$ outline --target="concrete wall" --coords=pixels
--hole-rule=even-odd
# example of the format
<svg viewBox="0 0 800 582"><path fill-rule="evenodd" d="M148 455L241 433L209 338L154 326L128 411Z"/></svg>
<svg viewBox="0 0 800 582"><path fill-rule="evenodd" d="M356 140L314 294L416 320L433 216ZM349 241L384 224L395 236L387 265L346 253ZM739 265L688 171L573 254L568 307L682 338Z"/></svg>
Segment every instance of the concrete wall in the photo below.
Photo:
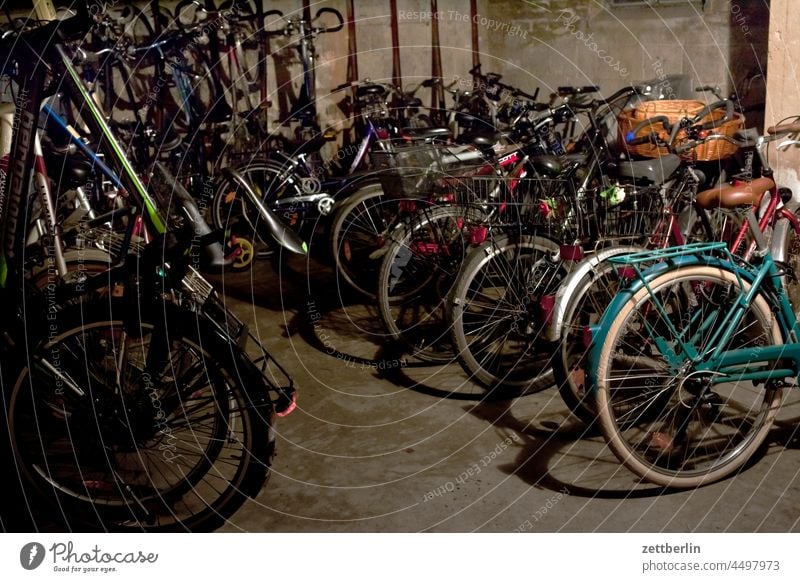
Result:
<svg viewBox="0 0 800 582"><path fill-rule="evenodd" d="M797 2L788 0L772 0L769 36L769 71L765 126L773 125L790 116L800 115L800 77L798 73L798 55L800 55L800 20L796 16ZM792 189L796 200L800 200L800 151L796 146L779 153L773 146L770 151L770 162L774 169L777 182Z"/></svg>
<svg viewBox="0 0 800 582"><path fill-rule="evenodd" d="M697 83L718 84L727 92L748 73L764 70L767 51L769 0L706 0L689 0L677 6L609 8L605 0L478 0L480 45L483 70L501 73L506 81L532 93L539 86L542 98L560 84L598 84L606 95L628 83L675 73L690 75L689 90ZM356 0L359 77L390 81L392 64L389 0ZM429 0L398 0L403 75L407 87L431 75L431 21ZM347 61L347 29L318 37L317 43L318 59L317 78L319 110L323 124L343 128L347 123L346 114L339 106L343 94L330 95L330 89L346 81ZM466 76L471 64L469 0L438 0L442 61L446 80ZM295 50L288 45L290 40L281 37L270 40L269 75L272 125L276 130L300 84L301 72ZM300 14L301 0L270 0L266 8L282 10L287 16ZM345 13L345 0L327 0L313 3L312 11L327 5ZM762 82L755 82L754 93L764 92ZM788 26L794 20L786 13L782 17ZM763 101L763 95L750 96L751 101Z"/></svg>
<svg viewBox="0 0 800 582"><path fill-rule="evenodd" d="M707 0L704 10L696 0L677 6L608 8L605 2L566 0L478 0L479 38L483 70L501 73L506 81L531 93L539 86L542 97L563 84L598 84L606 95L630 82L679 73L690 76L689 90L698 84L720 85L726 93L734 89L745 75L765 70L768 34L768 3L759 1ZM391 80L391 49L389 1L356 1L359 75L374 79ZM426 0L398 0L403 78L408 86L431 76L431 33L430 2ZM439 0L439 30L445 79L465 77L472 64L468 0ZM334 86L345 80L347 39L344 31L319 38L319 97L324 103L325 87ZM749 101L763 101L764 80L757 79ZM328 103L320 109L336 119L336 107ZM273 3L277 7L297 7L300 3L286 0ZM331 1L318 4L334 6L344 12L344 1Z"/></svg>

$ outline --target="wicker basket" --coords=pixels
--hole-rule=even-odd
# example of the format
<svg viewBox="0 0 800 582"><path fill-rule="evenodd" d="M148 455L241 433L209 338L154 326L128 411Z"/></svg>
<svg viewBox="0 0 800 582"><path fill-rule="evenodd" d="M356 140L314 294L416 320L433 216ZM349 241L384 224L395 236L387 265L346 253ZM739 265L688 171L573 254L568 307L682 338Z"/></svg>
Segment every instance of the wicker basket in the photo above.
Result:
<svg viewBox="0 0 800 582"><path fill-rule="evenodd" d="M669 153L667 148L648 143L632 146L626 144L626 136L641 122L656 116L666 115L672 125L682 118L695 116L705 105L703 102L691 100L658 100L644 102L635 108L623 111L618 118L619 123L620 141L630 155L651 158L660 157ZM734 154L738 148L734 144L721 140L712 140L697 147L690 153L696 161L707 161L723 159ZM737 113L733 119L709 130L709 134L722 134L731 136L744 126L744 117ZM656 123L651 126L644 126L635 137L642 137L654 132L666 139L670 135L662 123ZM702 123L719 120L725 116L723 110L714 110L703 119ZM677 137L679 143L684 136L679 133Z"/></svg>

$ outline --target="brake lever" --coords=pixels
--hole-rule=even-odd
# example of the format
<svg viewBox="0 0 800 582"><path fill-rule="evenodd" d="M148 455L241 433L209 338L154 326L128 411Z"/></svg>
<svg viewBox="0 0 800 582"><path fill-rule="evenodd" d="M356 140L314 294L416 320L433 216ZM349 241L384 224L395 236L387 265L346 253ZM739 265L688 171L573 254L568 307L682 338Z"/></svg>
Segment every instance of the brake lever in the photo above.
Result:
<svg viewBox="0 0 800 582"><path fill-rule="evenodd" d="M800 140L796 139L788 139L783 142L777 145L776 148L779 152L787 149L793 145L800 145Z"/></svg>

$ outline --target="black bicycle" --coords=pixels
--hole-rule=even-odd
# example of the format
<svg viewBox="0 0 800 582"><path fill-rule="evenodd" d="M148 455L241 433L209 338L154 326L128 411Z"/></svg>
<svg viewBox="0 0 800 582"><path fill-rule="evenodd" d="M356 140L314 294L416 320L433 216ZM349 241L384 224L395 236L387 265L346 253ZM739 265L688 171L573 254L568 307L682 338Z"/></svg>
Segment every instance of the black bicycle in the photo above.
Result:
<svg viewBox="0 0 800 582"><path fill-rule="evenodd" d="M267 479L275 446L274 420L294 407L294 387L291 379L260 343L246 345L252 334L221 303L211 286L192 265L200 248L220 243L212 236L198 237L185 213L171 212L136 172L73 65L74 41L83 38L93 22L84 3L75 17L6 36L0 45L0 60L15 72L12 81L16 107L8 185L0 206L0 299L11 316L3 319L1 347L5 390L3 395L10 449L22 486L23 499L12 501L28 509L44 500L51 503L48 514L58 516L70 529L211 531L226 521L248 497L258 494ZM109 251L109 269L76 277L62 277L49 268L34 278L26 268L27 238L35 193L29 193L39 112L44 98L58 90L70 99L123 187L129 203L81 224L73 269L81 270L81 256L98 230L106 232L96 249ZM291 235L276 222L275 238L291 246Z"/></svg>

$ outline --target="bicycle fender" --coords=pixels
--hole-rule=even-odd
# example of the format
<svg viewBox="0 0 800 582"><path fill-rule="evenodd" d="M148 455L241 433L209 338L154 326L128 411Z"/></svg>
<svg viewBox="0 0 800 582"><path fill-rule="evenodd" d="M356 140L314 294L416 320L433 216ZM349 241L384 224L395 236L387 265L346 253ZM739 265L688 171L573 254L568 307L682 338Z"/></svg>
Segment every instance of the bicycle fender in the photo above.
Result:
<svg viewBox="0 0 800 582"><path fill-rule="evenodd" d="M567 308L584 277L595 271L598 265L611 257L640 251L645 249L637 246L620 246L604 249L589 257L584 258L570 273L559 287L556 293L553 316L545 329L545 334L547 341L558 341L561 337L563 331L564 317Z"/></svg>
<svg viewBox="0 0 800 582"><path fill-rule="evenodd" d="M699 265L718 267L735 272L744 280L748 282L753 282L753 273L728 261L714 257L706 257L702 258L690 255L675 258L669 262L661 262L646 270L642 274L642 279L638 279L625 289L619 292L610 303L597 324L589 326L591 338L591 343L588 347L589 353L587 381L589 393L596 394L598 379L596 373L601 351L607 337L610 325L626 303L643 287L645 281L649 281L660 275L669 271L684 267Z"/></svg>
<svg viewBox="0 0 800 582"><path fill-rule="evenodd" d="M793 226L790 220L777 220L774 227L773 234L770 244L770 251L776 263L786 263L787 259L783 246L783 242ZM800 209L800 203L793 201L783 207L784 209L794 214Z"/></svg>

